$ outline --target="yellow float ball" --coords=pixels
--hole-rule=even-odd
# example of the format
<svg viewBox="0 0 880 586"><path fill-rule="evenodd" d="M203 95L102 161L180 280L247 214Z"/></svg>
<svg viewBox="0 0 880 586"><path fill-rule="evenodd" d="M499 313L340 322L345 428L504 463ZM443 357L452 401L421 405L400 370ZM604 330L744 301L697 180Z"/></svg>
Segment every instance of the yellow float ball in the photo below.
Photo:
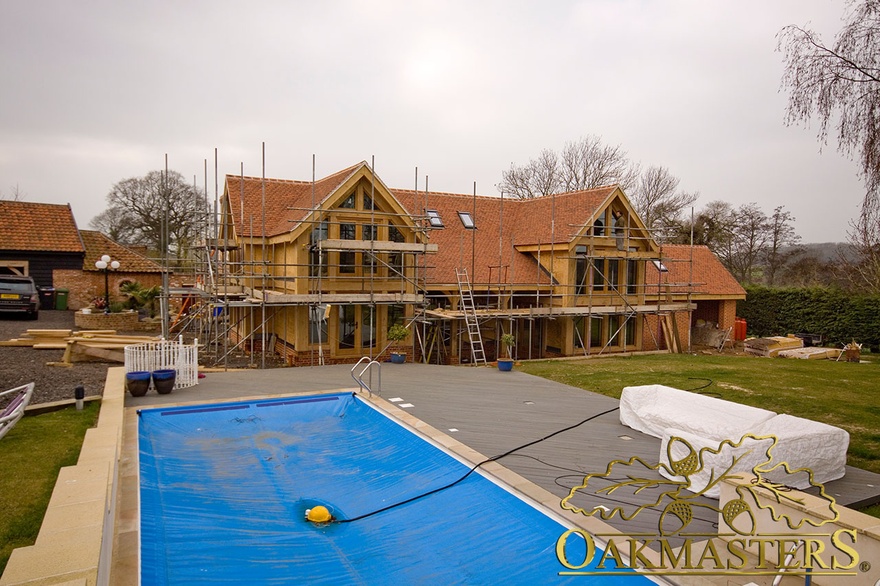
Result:
<svg viewBox="0 0 880 586"><path fill-rule="evenodd" d="M316 523L326 523L332 521L332 516L326 507L319 505L306 511L306 519L311 522Z"/></svg>

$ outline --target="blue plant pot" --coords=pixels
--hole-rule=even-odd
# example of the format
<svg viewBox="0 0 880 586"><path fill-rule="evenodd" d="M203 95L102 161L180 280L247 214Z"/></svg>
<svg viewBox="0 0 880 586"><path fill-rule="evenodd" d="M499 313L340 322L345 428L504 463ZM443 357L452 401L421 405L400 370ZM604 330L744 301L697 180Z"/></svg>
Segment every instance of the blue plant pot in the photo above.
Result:
<svg viewBox="0 0 880 586"><path fill-rule="evenodd" d="M148 392L151 379L151 373L146 371L135 371L126 373L126 379L125 383L126 389L131 395L136 397L143 396Z"/></svg>
<svg viewBox="0 0 880 586"><path fill-rule="evenodd" d="M160 369L152 372L152 378L154 386L159 394L167 394L172 391L176 380L176 371L173 369Z"/></svg>
<svg viewBox="0 0 880 586"><path fill-rule="evenodd" d="M391 354L391 362L395 364L401 364L405 363L406 359L406 353L396 353L396 352Z"/></svg>
<svg viewBox="0 0 880 586"><path fill-rule="evenodd" d="M514 364L514 360L504 359L498 359L497 363L499 371L508 372L512 370Z"/></svg>

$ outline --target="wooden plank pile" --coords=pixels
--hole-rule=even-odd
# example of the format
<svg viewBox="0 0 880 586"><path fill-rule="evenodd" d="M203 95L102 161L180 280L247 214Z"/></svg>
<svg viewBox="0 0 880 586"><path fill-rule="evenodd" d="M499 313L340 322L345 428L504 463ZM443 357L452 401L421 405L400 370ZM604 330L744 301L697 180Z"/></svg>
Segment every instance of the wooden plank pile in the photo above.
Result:
<svg viewBox="0 0 880 586"><path fill-rule="evenodd" d="M36 349L63 349L65 352L61 362L50 362L49 365L69 366L76 362L91 361L99 361L124 362L124 347L128 345L159 341L159 337L131 335L125 336L115 334L117 330L90 330L84 331L37 329L29 329L17 338L0 342L0 346L29 347Z"/></svg>

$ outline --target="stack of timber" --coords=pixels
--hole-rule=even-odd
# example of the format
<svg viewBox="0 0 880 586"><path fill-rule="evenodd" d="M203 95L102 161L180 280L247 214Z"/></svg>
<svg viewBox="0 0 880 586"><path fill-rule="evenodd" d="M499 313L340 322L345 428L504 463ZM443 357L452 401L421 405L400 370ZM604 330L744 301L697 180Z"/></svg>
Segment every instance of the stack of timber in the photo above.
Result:
<svg viewBox="0 0 880 586"><path fill-rule="evenodd" d="M804 348L787 350L783 350L778 353L778 357L787 358L813 360L829 359L833 360L837 360L842 352L841 349L817 347Z"/></svg>
<svg viewBox="0 0 880 586"><path fill-rule="evenodd" d="M62 362L50 362L49 365L68 366L76 362L97 361L124 362L124 346L158 341L160 338L152 336L126 335L117 335L115 330L89 330L85 331L34 329L29 329L17 338L6 341L0 341L0 346L31 347L35 349L61 349L65 350Z"/></svg>
<svg viewBox="0 0 880 586"><path fill-rule="evenodd" d="M786 337L778 336L763 338L751 338L744 341L744 351L748 354L759 356L775 357L782 351L794 349L803 348L803 340L794 336L788 336Z"/></svg>

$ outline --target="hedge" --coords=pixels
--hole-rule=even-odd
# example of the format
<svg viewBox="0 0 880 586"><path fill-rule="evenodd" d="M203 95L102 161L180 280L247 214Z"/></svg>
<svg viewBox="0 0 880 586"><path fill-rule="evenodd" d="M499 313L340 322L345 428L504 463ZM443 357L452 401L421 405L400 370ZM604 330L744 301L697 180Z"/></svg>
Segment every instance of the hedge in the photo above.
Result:
<svg viewBox="0 0 880 586"><path fill-rule="evenodd" d="M855 295L837 289L816 287L806 288L771 288L760 286L746 286L747 298L737 302L737 316L746 319L749 335L759 337L800 333L821 334L825 345L831 346L843 344L855 340L876 352L880 347L880 296Z"/></svg>

